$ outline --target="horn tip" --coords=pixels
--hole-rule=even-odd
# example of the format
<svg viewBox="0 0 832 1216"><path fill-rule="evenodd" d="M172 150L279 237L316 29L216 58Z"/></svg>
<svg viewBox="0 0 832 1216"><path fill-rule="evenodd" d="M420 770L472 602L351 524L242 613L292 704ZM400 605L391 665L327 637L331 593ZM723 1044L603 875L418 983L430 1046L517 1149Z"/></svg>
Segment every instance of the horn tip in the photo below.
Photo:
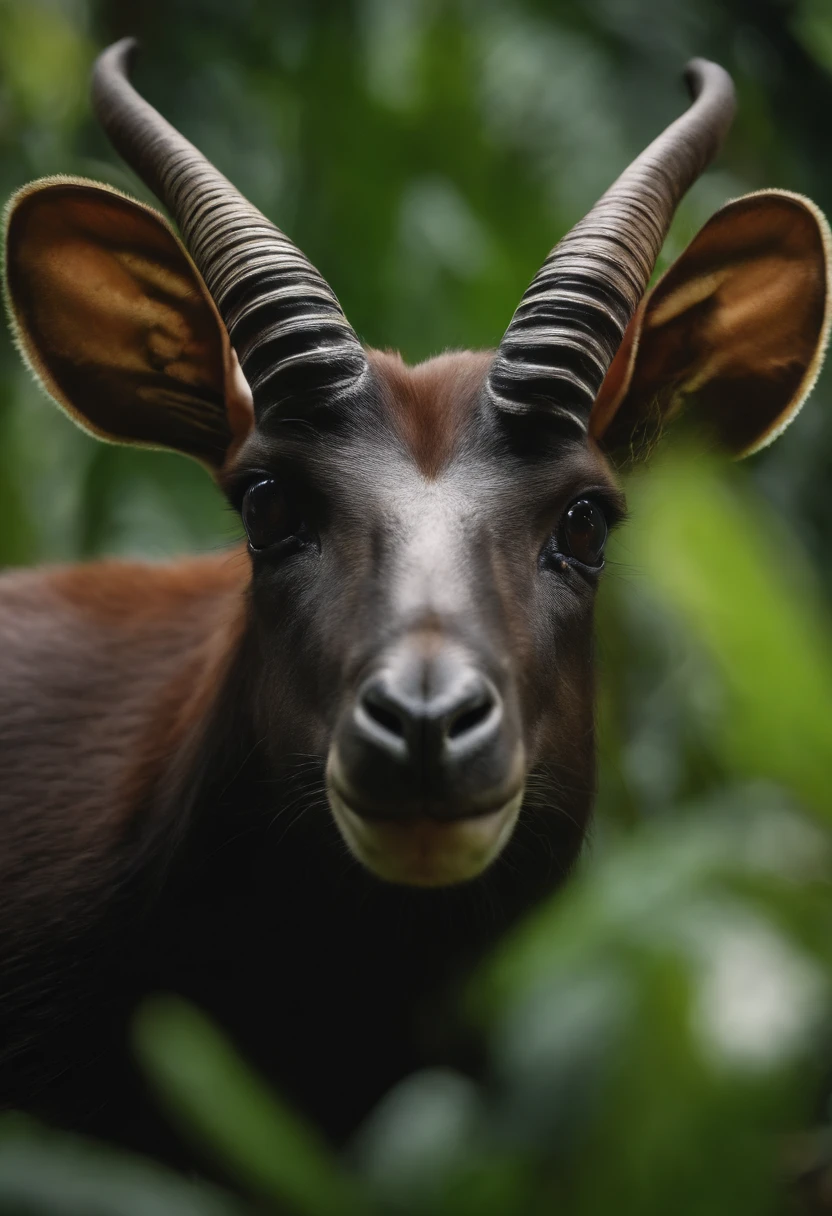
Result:
<svg viewBox="0 0 832 1216"><path fill-rule="evenodd" d="M129 80L130 74L139 45L138 40L132 37L126 37L112 44L99 54L94 63L91 75L91 97L93 108L101 121L109 106L112 93L119 81Z"/></svg>
<svg viewBox="0 0 832 1216"><path fill-rule="evenodd" d="M697 99L703 91L709 91L724 94L733 99L734 95L734 86L731 77L727 71L718 64L704 58L697 57L690 60L684 69L684 79L693 100Z"/></svg>
<svg viewBox="0 0 832 1216"><path fill-rule="evenodd" d="M139 42L134 36L123 38L107 47L96 59L93 69L94 78L102 74L114 72L126 77L132 68L139 48Z"/></svg>

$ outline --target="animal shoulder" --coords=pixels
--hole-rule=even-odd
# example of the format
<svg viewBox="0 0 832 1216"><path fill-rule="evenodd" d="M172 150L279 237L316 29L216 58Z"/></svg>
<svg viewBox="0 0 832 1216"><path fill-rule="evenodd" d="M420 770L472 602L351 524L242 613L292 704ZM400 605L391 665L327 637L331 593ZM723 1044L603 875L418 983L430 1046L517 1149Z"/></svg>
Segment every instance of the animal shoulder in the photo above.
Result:
<svg viewBox="0 0 832 1216"><path fill-rule="evenodd" d="M151 782L216 687L214 682L245 611L246 569L236 552L160 565L108 561L72 566L13 571L0 575L0 764L5 778L0 785L0 841L38 819L33 810L90 837L104 826L139 810L141 787Z"/></svg>

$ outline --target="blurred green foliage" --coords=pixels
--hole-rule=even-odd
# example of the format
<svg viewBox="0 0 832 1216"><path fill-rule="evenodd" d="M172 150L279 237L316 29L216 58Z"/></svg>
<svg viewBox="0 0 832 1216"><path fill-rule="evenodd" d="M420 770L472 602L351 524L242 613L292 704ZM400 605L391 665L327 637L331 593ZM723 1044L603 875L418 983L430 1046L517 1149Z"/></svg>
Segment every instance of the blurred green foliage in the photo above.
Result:
<svg viewBox="0 0 832 1216"><path fill-rule="evenodd" d="M630 480L632 519L615 540L599 608L600 796L595 836L575 881L506 943L470 986L468 1017L487 1045L491 1071L483 1088L447 1071L414 1076L387 1097L341 1162L259 1085L196 1012L168 1002L147 1008L136 1029L139 1055L174 1118L254 1203L313 1216L352 1211L465 1216L528 1213L743 1216L784 1210L785 1178L813 1171L828 1190L828 1132L808 1132L822 1098L832 1005L830 762L832 755L832 494L832 415L828 375L783 440L742 468L725 470L694 449L677 451ZM832 212L832 8L826 0L314 0L301 5L263 0L136 0L0 0L0 192L53 172L85 175L149 196L108 150L90 117L85 94L93 54L114 37L137 33L146 49L136 77L144 93L306 251L334 286L362 338L416 360L447 346L493 346L547 250L683 103L679 70L693 53L722 61L738 82L740 115L721 159L684 201L664 252L669 261L725 199L769 184L805 192ZM75 430L33 386L7 338L0 354L0 565L112 554L159 556L223 545L238 527L201 469L178 457L99 445ZM15 1119L0 1131L0 1212L84 1215L240 1212L238 1200Z"/></svg>

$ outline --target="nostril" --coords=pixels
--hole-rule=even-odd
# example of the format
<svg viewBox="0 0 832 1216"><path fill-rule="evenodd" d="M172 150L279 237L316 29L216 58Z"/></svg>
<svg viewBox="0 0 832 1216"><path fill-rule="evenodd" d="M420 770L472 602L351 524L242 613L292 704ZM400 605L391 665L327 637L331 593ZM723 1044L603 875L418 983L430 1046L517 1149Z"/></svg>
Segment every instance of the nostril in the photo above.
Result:
<svg viewBox="0 0 832 1216"><path fill-rule="evenodd" d="M487 719L493 708L492 703L488 701L464 710L453 718L447 729L447 737L452 740L457 738L471 731Z"/></svg>
<svg viewBox="0 0 832 1216"><path fill-rule="evenodd" d="M368 716L378 725L387 732L401 739L405 739L405 732L404 725L400 717L383 705L379 704L368 697L364 697L363 707Z"/></svg>
<svg viewBox="0 0 832 1216"><path fill-rule="evenodd" d="M356 708L358 721L363 719L364 729L375 737L376 744L386 748L393 748L397 753L407 744L408 732L408 717L407 708L401 704L390 687L389 679L384 672L369 681L358 692Z"/></svg>
<svg viewBox="0 0 832 1216"><path fill-rule="evenodd" d="M489 726L496 726L500 719L500 698L495 688L486 680L477 678L473 687L469 686L467 694L460 697L455 708L444 719L444 735L447 743L460 745L472 743L477 739L484 741Z"/></svg>

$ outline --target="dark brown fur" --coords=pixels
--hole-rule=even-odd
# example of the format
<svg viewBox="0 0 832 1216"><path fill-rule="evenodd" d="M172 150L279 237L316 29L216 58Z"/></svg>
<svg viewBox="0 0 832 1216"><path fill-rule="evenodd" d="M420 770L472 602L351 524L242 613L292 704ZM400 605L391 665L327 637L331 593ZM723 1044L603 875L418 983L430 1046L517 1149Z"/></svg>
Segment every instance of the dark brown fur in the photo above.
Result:
<svg viewBox="0 0 832 1216"><path fill-rule="evenodd" d="M243 443L234 468L301 460L333 503L327 550L335 561L328 590L314 591L317 567L265 577L243 551L160 566L115 562L5 574L0 580L0 1045L0 1090L3 1100L64 1124L182 1159L142 1094L125 1049L129 1014L144 993L172 989L191 998L221 1022L256 1065L338 1140L349 1132L390 1084L421 1062L448 1058L449 1045L423 1017L431 1002L500 931L564 876L580 846L592 794L591 590L571 591L556 663L530 612L537 550L568 499L587 482L612 486L601 457L544 435L531 445L551 458L527 460L525 436L506 435L478 404L488 356L462 353L409 370L396 356L372 354L376 391L360 428L322 441L277 431ZM425 629L438 646L449 631L516 671L532 780L526 810L504 857L482 878L459 889L416 891L380 883L346 855L323 795L322 760L353 676L395 623L386 599L395 566L383 536L403 485L464 484L468 466L483 485L472 497L471 540L457 555L470 593L457 620L428 612L410 622L415 641ZM377 472L390 468L389 491Z"/></svg>

